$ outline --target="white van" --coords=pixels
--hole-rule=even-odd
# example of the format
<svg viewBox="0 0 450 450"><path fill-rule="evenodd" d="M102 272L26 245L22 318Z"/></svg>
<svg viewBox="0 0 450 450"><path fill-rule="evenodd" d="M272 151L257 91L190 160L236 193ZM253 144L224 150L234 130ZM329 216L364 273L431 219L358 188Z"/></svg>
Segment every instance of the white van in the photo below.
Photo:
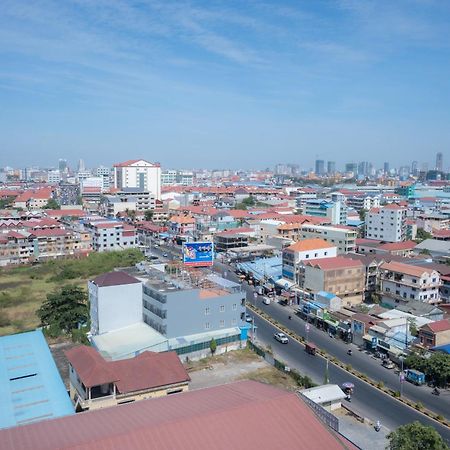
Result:
<svg viewBox="0 0 450 450"><path fill-rule="evenodd" d="M263 304L268 305L270 305L271 301L270 298L266 297L263 297L263 301L262 299Z"/></svg>

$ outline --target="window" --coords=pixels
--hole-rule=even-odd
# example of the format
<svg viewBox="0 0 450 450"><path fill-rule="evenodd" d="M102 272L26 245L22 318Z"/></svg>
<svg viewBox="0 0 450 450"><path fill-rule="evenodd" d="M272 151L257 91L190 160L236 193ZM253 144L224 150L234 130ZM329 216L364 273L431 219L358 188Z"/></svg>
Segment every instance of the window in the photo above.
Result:
<svg viewBox="0 0 450 450"><path fill-rule="evenodd" d="M318 257L318 253L315 253L314 256L317 257Z"/></svg>
<svg viewBox="0 0 450 450"><path fill-rule="evenodd" d="M327 256L328 252L324 252L324 255Z"/></svg>
<svg viewBox="0 0 450 450"><path fill-rule="evenodd" d="M224 305L220 305L220 312L225 312L225 306Z"/></svg>
<svg viewBox="0 0 450 450"><path fill-rule="evenodd" d="M232 306L232 310L235 311L237 310L237 304L233 304Z"/></svg>
<svg viewBox="0 0 450 450"><path fill-rule="evenodd" d="M208 322L205 323L205 328L206 330L210 329L210 323Z"/></svg>
<svg viewBox="0 0 450 450"><path fill-rule="evenodd" d="M225 321L224 320L220 320L220 326L221 328L225 326Z"/></svg>
<svg viewBox="0 0 450 450"><path fill-rule="evenodd" d="M236 325L237 323L236 319L232 319L232 325Z"/></svg>
<svg viewBox="0 0 450 450"><path fill-rule="evenodd" d="M308 259L309 258L309 254L306 254L306 259Z"/></svg>
<svg viewBox="0 0 450 450"><path fill-rule="evenodd" d="M211 308L207 307L205 309L205 315L210 315L210 309Z"/></svg>

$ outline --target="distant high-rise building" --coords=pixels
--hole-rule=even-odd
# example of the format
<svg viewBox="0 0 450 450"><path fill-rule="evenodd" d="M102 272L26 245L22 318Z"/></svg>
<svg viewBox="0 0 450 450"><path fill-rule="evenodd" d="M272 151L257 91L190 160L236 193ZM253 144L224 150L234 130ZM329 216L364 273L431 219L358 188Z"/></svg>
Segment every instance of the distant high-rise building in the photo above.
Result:
<svg viewBox="0 0 450 450"><path fill-rule="evenodd" d="M315 163L315 174L320 176L325 174L325 161L323 160L316 160Z"/></svg>
<svg viewBox="0 0 450 450"><path fill-rule="evenodd" d="M443 169L443 154L442 152L438 152L436 155L436 170L441 171L442 173Z"/></svg>
<svg viewBox="0 0 450 450"><path fill-rule="evenodd" d="M60 173L64 172L67 168L68 167L66 159L59 159L58 167L60 172Z"/></svg>
<svg viewBox="0 0 450 450"><path fill-rule="evenodd" d="M84 172L85 170L85 164L83 159L79 159L78 166L78 172Z"/></svg>
<svg viewBox="0 0 450 450"><path fill-rule="evenodd" d="M384 162L383 170L385 174L389 174L390 169L389 166L389 162Z"/></svg>
<svg viewBox="0 0 450 450"><path fill-rule="evenodd" d="M355 163L346 163L345 168L345 172L348 173L353 173L353 175L356 175L357 171L357 164Z"/></svg>
<svg viewBox="0 0 450 450"><path fill-rule="evenodd" d="M413 161L411 165L411 173L413 176L417 176L418 172L418 163L417 161Z"/></svg>
<svg viewBox="0 0 450 450"><path fill-rule="evenodd" d="M363 176L367 176L369 173L369 163L366 161L362 162L361 161L358 165L358 175Z"/></svg>
<svg viewBox="0 0 450 450"><path fill-rule="evenodd" d="M336 163L333 161L328 161L327 164L327 174L331 175L335 174L336 170Z"/></svg>

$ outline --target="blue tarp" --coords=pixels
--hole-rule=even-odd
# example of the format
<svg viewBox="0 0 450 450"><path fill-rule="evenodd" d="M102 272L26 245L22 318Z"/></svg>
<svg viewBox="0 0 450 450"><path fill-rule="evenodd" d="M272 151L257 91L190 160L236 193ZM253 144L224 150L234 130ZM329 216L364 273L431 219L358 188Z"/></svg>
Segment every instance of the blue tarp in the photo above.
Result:
<svg viewBox="0 0 450 450"><path fill-rule="evenodd" d="M446 352L444 353L450 354L450 344L446 344L446 345L437 346L432 348L432 350Z"/></svg>
<svg viewBox="0 0 450 450"><path fill-rule="evenodd" d="M251 273L255 279L259 281L266 277L266 279L271 280L273 283L282 277L282 257L272 257L270 258L259 258L253 261L246 262L242 262L237 264L237 268L242 271L247 273Z"/></svg>

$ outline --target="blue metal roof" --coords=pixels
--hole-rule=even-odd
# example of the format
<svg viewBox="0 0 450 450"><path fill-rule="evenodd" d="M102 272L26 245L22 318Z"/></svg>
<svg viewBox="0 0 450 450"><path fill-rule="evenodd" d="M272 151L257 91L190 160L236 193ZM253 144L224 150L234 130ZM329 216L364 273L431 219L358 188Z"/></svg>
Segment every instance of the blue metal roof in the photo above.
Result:
<svg viewBox="0 0 450 450"><path fill-rule="evenodd" d="M325 291L320 291L315 294L318 296L322 296L320 297L326 298L330 300L336 297L336 295L332 293Z"/></svg>
<svg viewBox="0 0 450 450"><path fill-rule="evenodd" d="M440 351L444 352L448 354L450 354L450 344L446 344L446 345L437 346L432 348L432 350Z"/></svg>
<svg viewBox="0 0 450 450"><path fill-rule="evenodd" d="M0 429L29 423L41 420L59 417L74 414L74 408L56 366L41 330L1 337L0 338Z"/></svg>
<svg viewBox="0 0 450 450"><path fill-rule="evenodd" d="M259 258L253 261L238 263L237 268L246 272L251 272L256 280L260 280L264 278L264 276L274 282L282 277L282 257L273 257L269 258Z"/></svg>

